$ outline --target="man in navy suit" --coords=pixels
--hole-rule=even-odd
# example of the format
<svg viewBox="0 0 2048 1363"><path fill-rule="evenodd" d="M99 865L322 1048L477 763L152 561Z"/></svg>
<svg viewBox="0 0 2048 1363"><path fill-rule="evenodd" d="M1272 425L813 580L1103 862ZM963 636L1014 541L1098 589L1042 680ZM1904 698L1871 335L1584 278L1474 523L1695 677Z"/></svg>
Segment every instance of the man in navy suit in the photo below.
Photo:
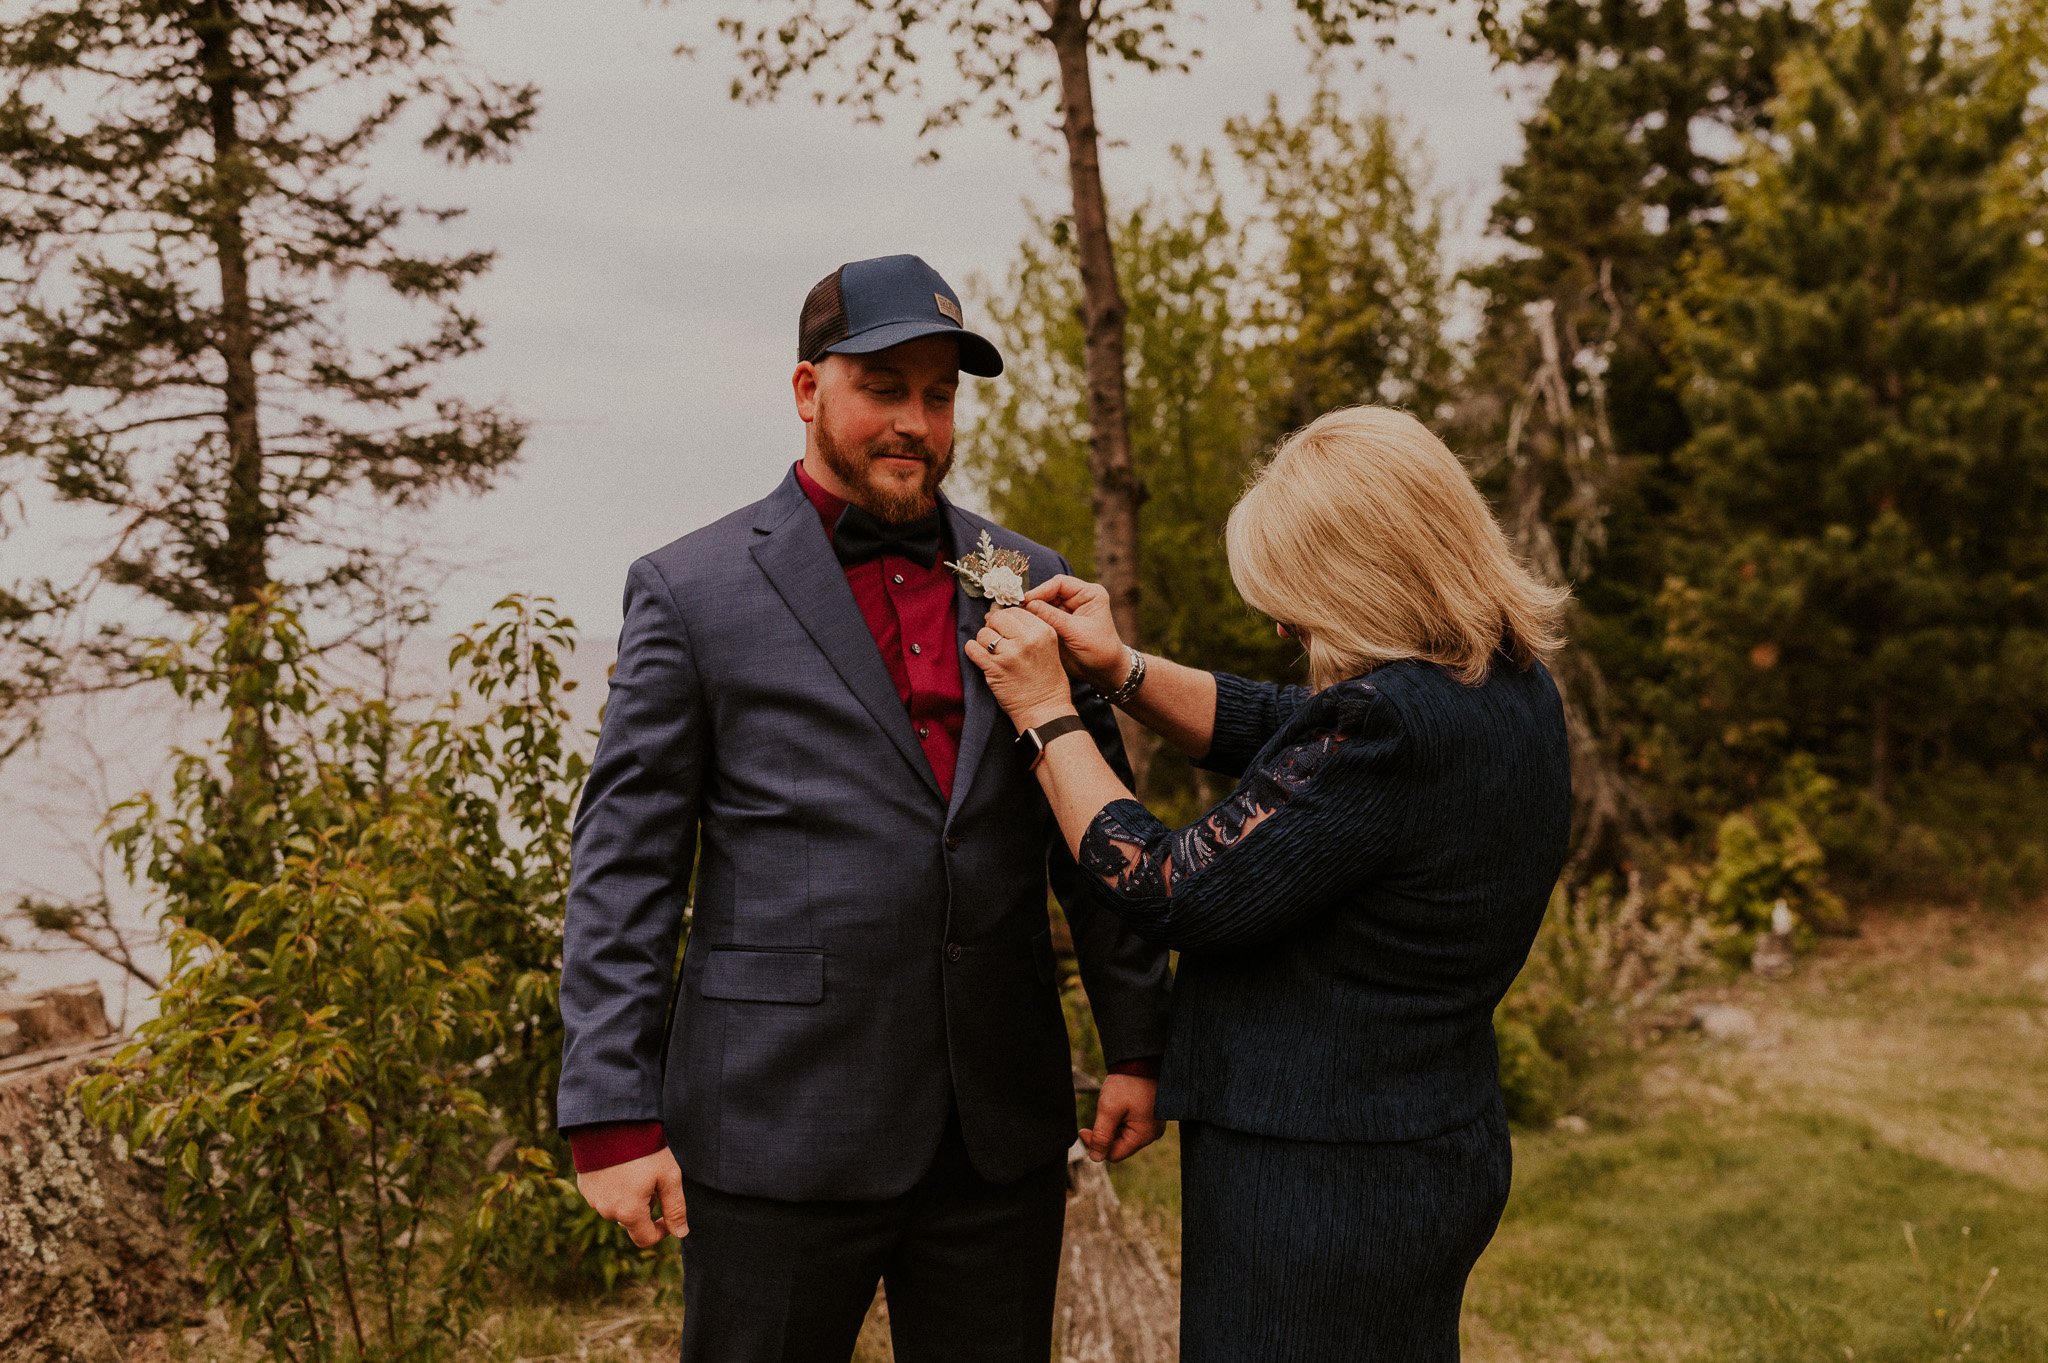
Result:
<svg viewBox="0 0 2048 1363"><path fill-rule="evenodd" d="M768 497L639 559L629 568L619 652L593 768L577 812L561 993L566 1038L557 1109L587 1200L644 1246L684 1234L684 1363L845 1362L878 1282L885 1283L900 1363L964 1359L1044 1363L1049 1351L1073 1113L1070 1060L1045 894L1076 873L1009 724L961 650L986 611L947 567L981 540L1028 556L1033 582L1068 570L1064 559L946 501L958 374L1000 375L996 347L964 327L958 295L916 256L895 256L844 265L814 288L801 313L795 403L807 430L803 458ZM1167 1006L1166 956L1075 895L1060 893L1110 1071L1091 1147L1119 1159L1157 1138L1152 1099ZM1075 705L1106 757L1128 775L1109 705L1082 686ZM675 954L687 913L691 925L678 979Z"/></svg>

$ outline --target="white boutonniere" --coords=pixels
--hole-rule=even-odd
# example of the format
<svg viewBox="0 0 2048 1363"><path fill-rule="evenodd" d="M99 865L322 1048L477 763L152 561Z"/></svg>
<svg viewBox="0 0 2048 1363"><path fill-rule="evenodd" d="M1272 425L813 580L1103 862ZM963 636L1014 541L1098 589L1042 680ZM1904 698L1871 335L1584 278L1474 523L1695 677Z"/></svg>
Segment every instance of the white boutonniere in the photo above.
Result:
<svg viewBox="0 0 2048 1363"><path fill-rule="evenodd" d="M1029 559L1022 551L996 548L985 529L981 534L976 552L946 565L959 576L970 596L988 600L996 607L1014 607L1020 605L1029 586Z"/></svg>

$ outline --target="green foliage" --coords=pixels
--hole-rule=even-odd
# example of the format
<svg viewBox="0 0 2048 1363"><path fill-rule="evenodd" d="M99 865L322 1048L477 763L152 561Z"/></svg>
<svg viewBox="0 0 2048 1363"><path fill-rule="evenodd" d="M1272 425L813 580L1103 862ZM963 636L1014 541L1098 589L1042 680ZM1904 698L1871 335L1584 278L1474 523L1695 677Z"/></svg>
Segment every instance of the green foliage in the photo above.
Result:
<svg viewBox="0 0 2048 1363"><path fill-rule="evenodd" d="M1904 785L1897 805L1910 814L1888 820L1867 815L1823 837L1834 872L1848 884L1882 883L1901 896L1935 900L1973 899L1994 911L2017 910L2038 902L2048 890L2048 776L2038 769L1985 769L1971 764L1955 763L1912 776Z"/></svg>
<svg viewBox="0 0 2048 1363"><path fill-rule="evenodd" d="M1506 250L1466 275L1482 291L1483 313L1450 434L1491 496L1517 549L1537 571L1574 589L1570 649L1557 668L1575 710L1575 858L1596 870L1642 860L1634 843L1687 832L1693 805L1672 795L1688 768L1657 749L1653 715L1671 664L1661 649L1659 599L1678 540L1673 512L1685 490L1673 455L1691 433L1672 388L1667 298L1688 255L1713 238L1724 214L1717 172L1722 147L1768 124L1775 65L1804 29L1791 5L1679 0L1546 0L1523 11L1513 45L1518 61L1549 78L1540 106L1523 125L1523 158L1506 169L1489 225Z"/></svg>
<svg viewBox="0 0 2048 1363"><path fill-rule="evenodd" d="M920 137L949 128L979 113L1018 137L1035 120L1034 108L1058 89L1054 42L1075 34L1090 55L1146 71L1185 70L1201 53L1188 40L1190 23L1177 0L1054 0L1025 5L1009 0L865 0L849 8L821 0L758 0L752 7L725 4L717 27L734 45L742 72L730 84L733 98L753 102L772 100L793 83L815 82L815 99L849 109L862 121L880 122L885 104L903 98L924 106ZM1319 48L1345 47L1375 32L1384 21L1433 8L1422 0L1290 0L1303 36ZM940 94L928 93L924 75L931 67L950 68ZM1482 0L1482 24L1493 21L1495 0Z"/></svg>
<svg viewBox="0 0 2048 1363"><path fill-rule="evenodd" d="M291 612L268 603L232 612L225 630L159 654L154 668L197 705L244 693L276 736L268 787L277 797L260 812L260 858L224 848L243 828L225 787L225 744L179 756L167 802L140 796L122 809L114 838L135 873L158 890L174 957L157 1016L85 1091L94 1117L165 1160L169 1211L187 1227L216 1299L234 1304L272 1356L296 1360L441 1358L468 1327L493 1285L511 1276L558 1286L661 1271L594 1216L554 1170L564 1154L550 1107L561 1041L555 995L572 802L586 765L569 732L560 657L572 646L572 626L546 603L509 597L495 618L460 638L450 658L463 689L425 719L407 721L387 701L326 683Z"/></svg>
<svg viewBox="0 0 2048 1363"><path fill-rule="evenodd" d="M1316 89L1302 118L1289 121L1271 96L1260 118L1234 118L1225 124L1226 139L1256 191L1246 233L1255 266L1246 272L1250 323L1263 360L1257 417L1260 437L1268 442L1336 408L1370 402L1405 407L1431 423L1444 414L1456 364L1446 331L1450 300L1442 250L1443 204L1430 185L1430 162L1420 140L1410 141L1402 124L1382 109L1359 117L1348 112L1337 92L1326 85Z"/></svg>
<svg viewBox="0 0 2048 1363"><path fill-rule="evenodd" d="M1663 606L1673 670L1664 717L1674 736L1664 751L1691 769L1680 779L1713 802L1756 787L1796 752L1811 753L1824 771L1890 805L1909 776L1954 762L2035 767L2048 752L2048 709L2037 681L2048 661L2048 433L2048 318L2030 285L2040 279L2047 216L2033 171L2040 115L2029 106L2042 74L2024 48L1973 39L1928 3L1826 8L1818 41L1785 63L1772 138L1754 138L1724 181L1728 226L1691 264L1670 315L1692 438L1678 457L1689 483Z"/></svg>
<svg viewBox="0 0 2048 1363"><path fill-rule="evenodd" d="M1250 356L1229 341L1231 294L1237 277L1236 237L1214 197L1176 214L1143 206L1118 226L1120 271L1130 282L1129 342L1135 360L1129 396L1134 464L1149 494L1140 533L1145 638L1166 655L1256 672L1274 672L1287 657L1264 623L1238 602L1221 551L1222 524L1257 455L1249 402L1255 381ZM1065 549L1079 574L1092 575L1090 487L1079 278L1063 248L1059 222L1040 222L1040 239L1025 241L1007 287L983 301L1013 376L961 451L962 471L981 485L997 518L1025 534Z"/></svg>
<svg viewBox="0 0 2048 1363"><path fill-rule="evenodd" d="M495 1129L463 1055L497 1039L488 961L451 959L444 948L446 911L417 872L437 854L436 826L396 809L364 827L294 837L275 882L231 885L222 908L236 915L236 926L221 940L187 927L172 936L173 974L159 997L161 1012L86 1090L95 1117L158 1149L167 1163L167 1211L187 1228L215 1299L232 1303L274 1356L301 1360L442 1357L482 1303L495 1223L534 1198L551 1165L541 1150L517 1149L509 1169L485 1170L479 1160Z"/></svg>
<svg viewBox="0 0 2048 1363"><path fill-rule="evenodd" d="M1284 676L1299 652L1241 604L1229 580L1221 534L1229 510L1270 444L1323 407L1370 401L1432 406L1449 382L1439 205L1420 154L1391 115L1349 113L1327 89L1293 122L1271 105L1261 117L1228 122L1226 138L1257 194L1242 222L1228 215L1212 158L1182 158L1187 182L1180 197L1141 205L1116 225L1117 267L1127 289L1132 452L1147 497L1141 531L1144 637L1177 661L1258 676ZM1081 287L1066 220L1040 219L1005 282L979 299L1010 362L1007 382L962 449L961 464L1006 524L1067 550L1079 573L1092 572Z"/></svg>
<svg viewBox="0 0 2048 1363"><path fill-rule="evenodd" d="M500 409L433 393L435 368L481 347L479 326L458 295L492 264L490 251L423 252L421 233L461 210L409 207L373 189L370 151L399 125L418 128L423 148L454 164L501 158L527 131L538 105L534 88L489 81L458 58L452 6L408 0L313 0L165 5L153 0L28 0L0 24L0 394L0 487L35 477L55 499L101 509L108 531L92 559L49 579L0 587L0 724L24 724L32 704L61 687L129 682L141 648L118 612L84 620L97 583L110 583L178 615L218 616L280 582L294 606L346 604L362 613L391 610L388 561L337 528L336 510L418 506L448 488L485 488L520 451L524 424ZM342 300L367 284L428 315L422 332L385 348L351 344Z"/></svg>
<svg viewBox="0 0 2048 1363"><path fill-rule="evenodd" d="M1510 1121L1521 1125L1540 1126L1552 1120L1564 1110L1563 1097L1567 1076L1567 1062L1552 1054L1544 1045L1534 1022L1508 1008L1505 1001L1496 1011L1494 1022L1500 1083Z"/></svg>
<svg viewBox="0 0 2048 1363"><path fill-rule="evenodd" d="M1621 883L1602 875L1580 886L1557 886L1527 964L1494 1015L1501 1081L1512 1120L1539 1125L1567 1110L1597 1108L1610 1079L1625 1078L1630 1056L1646 1035L1657 1004L1712 964L1712 947L1722 933L1688 905L1666 894L1648 895L1635 877Z"/></svg>
<svg viewBox="0 0 2048 1363"><path fill-rule="evenodd" d="M1827 888L1823 878L1827 857L1817 832L1830 819L1837 804L1837 786L1803 756L1786 765L1776 794L1727 815L1717 828L1714 860L1696 880L1700 906L1712 921L1732 930L1723 947L1737 959L1746 958L1758 935L1772 932L1780 907L1791 916L1795 943L1810 946L1813 929L1839 927L1847 917L1841 900ZM1681 895L1691 875L1681 873L1669 892Z"/></svg>

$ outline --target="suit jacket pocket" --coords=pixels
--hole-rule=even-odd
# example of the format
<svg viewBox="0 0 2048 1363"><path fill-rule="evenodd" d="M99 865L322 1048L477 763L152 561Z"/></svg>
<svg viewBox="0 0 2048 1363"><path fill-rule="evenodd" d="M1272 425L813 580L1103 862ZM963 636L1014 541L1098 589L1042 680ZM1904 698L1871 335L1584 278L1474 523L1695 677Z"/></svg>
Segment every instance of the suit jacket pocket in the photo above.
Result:
<svg viewBox="0 0 2048 1363"><path fill-rule="evenodd" d="M707 953L699 985L703 998L801 1004L818 1004L825 995L825 953L819 951L713 947Z"/></svg>

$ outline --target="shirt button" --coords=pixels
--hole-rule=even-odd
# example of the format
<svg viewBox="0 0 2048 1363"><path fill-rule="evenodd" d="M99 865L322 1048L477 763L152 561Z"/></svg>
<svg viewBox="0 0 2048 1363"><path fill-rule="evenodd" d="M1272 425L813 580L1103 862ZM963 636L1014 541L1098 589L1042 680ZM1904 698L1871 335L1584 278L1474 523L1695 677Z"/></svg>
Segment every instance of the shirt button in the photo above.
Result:
<svg viewBox="0 0 2048 1363"><path fill-rule="evenodd" d="M921 644L915 643L910 644L910 651L913 656L921 655L922 649Z"/></svg>
<svg viewBox="0 0 2048 1363"><path fill-rule="evenodd" d="M929 726L921 723L918 727L918 735L921 740L929 738Z"/></svg>
<svg viewBox="0 0 2048 1363"><path fill-rule="evenodd" d="M957 944L948 944L946 948L946 956L949 961L956 962L961 958L961 947Z"/></svg>
<svg viewBox="0 0 2048 1363"><path fill-rule="evenodd" d="M892 575L892 582L897 585L902 585L905 581L904 577L901 573Z"/></svg>

